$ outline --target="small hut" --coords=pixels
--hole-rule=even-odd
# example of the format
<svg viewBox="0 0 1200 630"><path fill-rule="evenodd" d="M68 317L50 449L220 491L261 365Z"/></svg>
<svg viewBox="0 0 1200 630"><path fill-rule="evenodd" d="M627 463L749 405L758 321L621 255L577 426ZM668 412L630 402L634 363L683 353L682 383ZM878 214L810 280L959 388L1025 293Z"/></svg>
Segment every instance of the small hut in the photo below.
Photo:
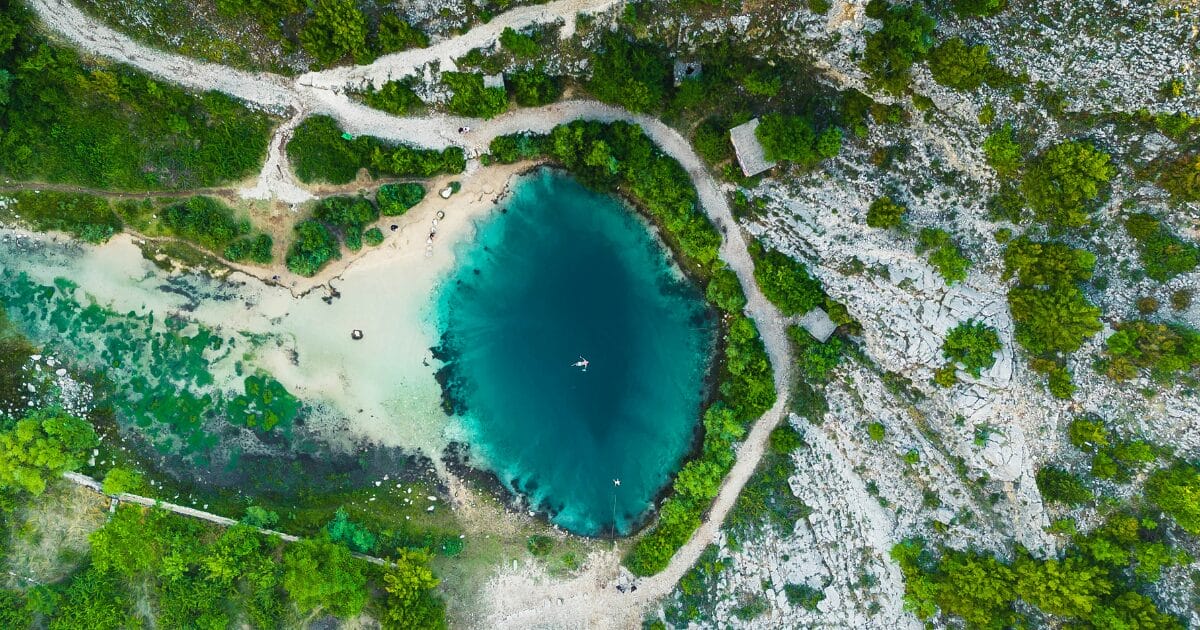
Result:
<svg viewBox="0 0 1200 630"><path fill-rule="evenodd" d="M770 169L775 166L775 162L767 160L763 149L755 133L760 121L756 118L730 130L730 138L735 150L736 155L745 177L751 177Z"/></svg>

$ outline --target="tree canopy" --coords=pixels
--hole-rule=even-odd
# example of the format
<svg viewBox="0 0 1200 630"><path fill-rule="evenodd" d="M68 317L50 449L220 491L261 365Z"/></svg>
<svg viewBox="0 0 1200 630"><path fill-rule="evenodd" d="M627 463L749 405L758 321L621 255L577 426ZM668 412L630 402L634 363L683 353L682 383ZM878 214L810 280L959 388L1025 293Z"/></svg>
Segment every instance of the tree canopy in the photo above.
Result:
<svg viewBox="0 0 1200 630"><path fill-rule="evenodd" d="M1022 184L1022 189L1028 204L1033 210L1036 219L1056 228L1081 228L1088 224L1095 202L1101 195L1105 186L1115 172L1109 162L1111 157L1090 143L1081 141L1066 141L1049 148L1029 162Z"/></svg>
<svg viewBox="0 0 1200 630"><path fill-rule="evenodd" d="M90 450L99 443L91 424L82 419L68 415L60 410L34 410L0 434L0 488L19 489L38 496L45 490L48 481L82 465L90 454Z"/></svg>

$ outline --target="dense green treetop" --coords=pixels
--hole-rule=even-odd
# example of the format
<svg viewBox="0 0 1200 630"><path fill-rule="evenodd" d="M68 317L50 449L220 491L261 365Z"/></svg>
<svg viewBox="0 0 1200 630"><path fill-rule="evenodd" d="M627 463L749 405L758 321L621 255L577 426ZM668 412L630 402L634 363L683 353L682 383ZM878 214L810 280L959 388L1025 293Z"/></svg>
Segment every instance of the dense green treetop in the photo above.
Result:
<svg viewBox="0 0 1200 630"><path fill-rule="evenodd" d="M1066 141L1051 147L1030 161L1023 180L1022 189L1036 219L1057 228L1081 228L1088 224L1094 206L1114 172L1109 155L1088 142L1076 141Z"/></svg>
<svg viewBox="0 0 1200 630"><path fill-rule="evenodd" d="M968 319L950 330L942 346L943 356L952 362L961 364L965 370L978 378L982 370L989 368L996 363L995 355L1002 347L997 331L981 322Z"/></svg>
<svg viewBox="0 0 1200 630"><path fill-rule="evenodd" d="M284 570L282 584L298 607L303 610L311 610L320 607L339 617L350 618L362 611L368 600L367 581L362 560L354 559L346 547L334 543L326 539L304 539L290 545L284 555Z"/></svg>
<svg viewBox="0 0 1200 630"><path fill-rule="evenodd" d="M38 410L7 426L0 434L0 488L20 489L35 495L41 494L49 481L67 471L74 470L85 462L92 448L98 444L98 439L90 423L79 418L67 415L60 410Z"/></svg>

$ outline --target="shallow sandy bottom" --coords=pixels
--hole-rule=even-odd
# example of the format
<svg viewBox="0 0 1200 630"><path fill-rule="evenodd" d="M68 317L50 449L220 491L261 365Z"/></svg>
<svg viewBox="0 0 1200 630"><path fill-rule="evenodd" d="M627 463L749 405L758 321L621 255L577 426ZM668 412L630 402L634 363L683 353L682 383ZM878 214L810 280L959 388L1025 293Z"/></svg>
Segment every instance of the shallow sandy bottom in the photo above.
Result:
<svg viewBox="0 0 1200 630"><path fill-rule="evenodd" d="M61 276L80 285L79 300L91 299L118 312L155 313L157 319L180 312L200 325L266 336L247 363L268 371L301 400L328 403L349 421L332 423L326 437L335 443L367 440L384 445L420 449L435 460L449 441L463 438L457 423L441 410L441 391L433 375L439 365L429 350L438 342L432 300L437 284L454 266L454 243L473 237L475 220L490 211L512 175L528 165L480 169L459 177L463 189L447 201L436 194L445 181L435 182L426 199L403 217L384 217L379 221L386 238L383 245L337 262L315 279L302 279L284 275L280 284L264 283L250 273L268 278L278 270L239 270L220 282L192 275L170 276L143 258L133 236L121 235L99 247L64 244L60 237L5 230L0 241L0 263L24 272L45 285ZM238 389L241 385L233 366L239 356L212 364L216 388ZM16 243L43 243L45 255L31 256ZM431 245L428 239L438 212L444 212ZM363 330L362 341L351 340L351 330ZM331 285L340 295L327 304ZM184 291L163 291L168 283Z"/></svg>

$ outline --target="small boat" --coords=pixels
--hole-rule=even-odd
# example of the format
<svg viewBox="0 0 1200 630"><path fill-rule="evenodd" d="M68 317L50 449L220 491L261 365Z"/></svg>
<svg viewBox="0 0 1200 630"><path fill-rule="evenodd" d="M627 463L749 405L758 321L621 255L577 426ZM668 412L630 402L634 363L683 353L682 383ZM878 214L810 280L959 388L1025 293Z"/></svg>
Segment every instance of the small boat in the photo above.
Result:
<svg viewBox="0 0 1200 630"><path fill-rule="evenodd" d="M572 364L573 367L577 367L581 368L581 371L586 372L589 365L589 361L581 356L578 361Z"/></svg>

